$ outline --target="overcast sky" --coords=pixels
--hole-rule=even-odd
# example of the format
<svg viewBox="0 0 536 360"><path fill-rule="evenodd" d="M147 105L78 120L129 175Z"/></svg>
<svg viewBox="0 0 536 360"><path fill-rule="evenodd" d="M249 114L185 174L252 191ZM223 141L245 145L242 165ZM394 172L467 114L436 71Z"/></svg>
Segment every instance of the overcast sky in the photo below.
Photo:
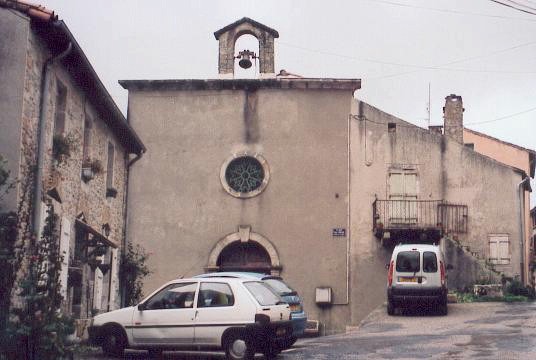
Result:
<svg viewBox="0 0 536 360"><path fill-rule="evenodd" d="M125 114L128 93L117 84L118 79L160 79L217 78L218 44L212 32L245 16L249 17L277 30L280 35L275 44L276 71L282 69L308 77L362 78L362 89L357 92L357 97L383 110L420 126L427 126L429 85L431 89L431 124L442 124L442 110L445 96L453 93L462 96L465 108L464 121L467 127L528 148L536 149L536 16L507 8L489 0L347 0L316 1L250 0L237 1L179 0L125 1L113 0L41 0L41 4L55 11L67 24L105 85ZM536 0L518 0L523 3L536 8Z"/></svg>

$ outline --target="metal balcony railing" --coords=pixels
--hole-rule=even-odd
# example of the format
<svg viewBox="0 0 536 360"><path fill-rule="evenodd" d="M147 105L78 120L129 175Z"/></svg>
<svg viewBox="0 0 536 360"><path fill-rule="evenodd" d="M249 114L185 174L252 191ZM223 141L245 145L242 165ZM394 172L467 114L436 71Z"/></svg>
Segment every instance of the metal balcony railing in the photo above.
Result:
<svg viewBox="0 0 536 360"><path fill-rule="evenodd" d="M379 229L387 230L402 229L437 229L451 233L467 233L468 209L467 205L454 204L450 204L442 200L380 200L376 199L373 203L373 228L376 232Z"/></svg>

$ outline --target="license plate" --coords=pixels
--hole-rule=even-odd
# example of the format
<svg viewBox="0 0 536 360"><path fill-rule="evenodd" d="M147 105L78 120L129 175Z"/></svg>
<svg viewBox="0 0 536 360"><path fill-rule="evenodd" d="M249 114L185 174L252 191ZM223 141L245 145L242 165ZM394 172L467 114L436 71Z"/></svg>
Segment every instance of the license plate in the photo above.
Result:
<svg viewBox="0 0 536 360"><path fill-rule="evenodd" d="M291 304L290 307L290 311L294 312L301 311L300 306L299 304Z"/></svg>
<svg viewBox="0 0 536 360"><path fill-rule="evenodd" d="M399 282L417 282L417 278L415 277L399 277Z"/></svg>
<svg viewBox="0 0 536 360"><path fill-rule="evenodd" d="M278 336L282 336L286 334L286 329L284 328L277 328L276 331L276 335Z"/></svg>

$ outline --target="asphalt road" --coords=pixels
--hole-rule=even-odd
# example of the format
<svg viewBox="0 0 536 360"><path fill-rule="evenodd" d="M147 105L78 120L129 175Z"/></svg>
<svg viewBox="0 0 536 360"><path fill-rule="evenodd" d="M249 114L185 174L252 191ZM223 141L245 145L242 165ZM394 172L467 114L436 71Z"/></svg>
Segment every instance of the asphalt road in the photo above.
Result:
<svg viewBox="0 0 536 360"><path fill-rule="evenodd" d="M345 334L302 341L297 348L291 349L280 355L279 359L436 359L536 359L536 303L472 303L470 304L449 304L449 315L444 317L415 310L396 316L387 316L385 307L379 308L368 316L357 330Z"/></svg>
<svg viewBox="0 0 536 360"><path fill-rule="evenodd" d="M279 355L278 359L314 360L341 359L469 359L536 359L536 302L511 304L500 303L449 304L449 316L440 316L415 310L395 316L387 316L385 307L378 308L367 317L357 329L341 335L299 340L295 346ZM163 359L207 360L224 358L223 354L164 352ZM147 353L143 351L127 351L124 358L129 359L147 359ZM75 357L80 359L103 360L108 358L98 354ZM257 359L264 358L258 354Z"/></svg>

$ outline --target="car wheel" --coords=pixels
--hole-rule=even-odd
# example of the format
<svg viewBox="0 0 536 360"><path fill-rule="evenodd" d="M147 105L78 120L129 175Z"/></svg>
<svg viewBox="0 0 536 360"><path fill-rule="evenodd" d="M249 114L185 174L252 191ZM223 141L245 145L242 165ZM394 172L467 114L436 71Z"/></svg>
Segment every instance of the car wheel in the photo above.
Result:
<svg viewBox="0 0 536 360"><path fill-rule="evenodd" d="M102 349L105 355L111 356L118 357L122 356L125 349L127 345L127 340L121 328L115 327L109 327L104 333L102 345Z"/></svg>
<svg viewBox="0 0 536 360"><path fill-rule="evenodd" d="M392 301L389 300L387 306L387 311L388 315L392 316L393 314L394 316L395 311L395 307Z"/></svg>
<svg viewBox="0 0 536 360"><path fill-rule="evenodd" d="M148 351L150 359L151 358L160 358L162 355L162 349L149 349Z"/></svg>
<svg viewBox="0 0 536 360"><path fill-rule="evenodd" d="M254 358L254 351L244 335L241 333L234 333L227 338L225 342L225 347L226 359L231 360L250 360Z"/></svg>
<svg viewBox="0 0 536 360"><path fill-rule="evenodd" d="M279 344L281 349L284 350L289 349L296 342L298 338L295 336L293 336L283 341Z"/></svg>

